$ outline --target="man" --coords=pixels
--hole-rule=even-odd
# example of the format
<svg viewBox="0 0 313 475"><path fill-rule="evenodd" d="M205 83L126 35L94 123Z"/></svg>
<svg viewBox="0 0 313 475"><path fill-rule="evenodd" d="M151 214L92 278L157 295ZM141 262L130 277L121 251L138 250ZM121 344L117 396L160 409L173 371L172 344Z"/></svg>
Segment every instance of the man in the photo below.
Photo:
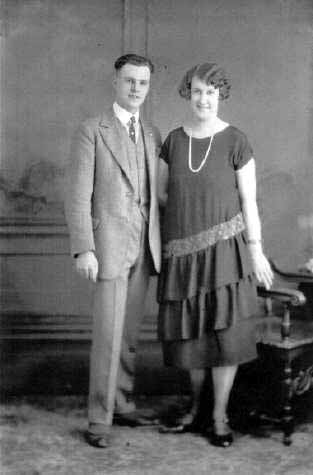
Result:
<svg viewBox="0 0 313 475"><path fill-rule="evenodd" d="M160 271L160 238L157 196L157 182L158 152L161 138L158 130L142 118L139 111L148 93L153 66L149 59L133 54L126 54L115 61L115 75L113 83L115 90L115 103L101 117L90 119L82 124L74 137L68 171L69 182L66 203L66 214L70 233L71 253L75 259L76 269L81 276L96 283L94 296L92 345L90 363L90 377L88 411L89 426L85 437L92 446L107 447L110 442L110 428L114 417L133 425L143 423L131 397L134 383L134 367L136 346L150 273Z"/></svg>

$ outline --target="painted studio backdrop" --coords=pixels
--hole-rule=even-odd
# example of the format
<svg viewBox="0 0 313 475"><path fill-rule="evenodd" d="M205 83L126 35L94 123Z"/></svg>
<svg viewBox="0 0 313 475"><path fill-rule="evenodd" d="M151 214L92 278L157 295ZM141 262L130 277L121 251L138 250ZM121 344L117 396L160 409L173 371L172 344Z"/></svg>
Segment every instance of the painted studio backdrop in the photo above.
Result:
<svg viewBox="0 0 313 475"><path fill-rule="evenodd" d="M78 340L89 341L90 323L91 287L74 274L68 251L68 238L63 209L64 171L73 132L81 120L100 113L104 106L113 101L112 77L114 60L121 54L132 51L149 56L155 64L151 93L144 110L159 127L164 139L170 129L180 124L187 106L177 93L177 86L185 70L196 63L207 59L214 60L224 66L232 80L231 98L221 105L220 114L222 118L244 130L253 146L257 165L258 183L258 197L263 227L264 243L267 255L294 266L313 256L313 231L312 46L313 4L310 0L117 0L2 0L1 67L1 159L0 182L0 241L1 277L0 290L2 338L15 355L18 347L27 354L27 343L32 342L33 353L37 341L44 341L55 349L61 340L71 342L70 353ZM149 293L143 335L155 332L155 277ZM61 346L60 352L69 347Z"/></svg>

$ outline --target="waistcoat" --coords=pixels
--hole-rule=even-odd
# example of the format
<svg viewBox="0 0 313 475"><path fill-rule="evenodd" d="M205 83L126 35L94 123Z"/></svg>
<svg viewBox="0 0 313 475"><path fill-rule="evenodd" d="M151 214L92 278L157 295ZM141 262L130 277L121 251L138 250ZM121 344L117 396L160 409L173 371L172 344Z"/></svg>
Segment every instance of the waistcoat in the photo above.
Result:
<svg viewBox="0 0 313 475"><path fill-rule="evenodd" d="M123 141L127 151L132 183L134 187L134 205L138 207L139 211L146 221L148 221L149 215L149 201L150 203L148 180L146 157L141 124L139 127L138 139L136 144L130 139L124 126L117 120L119 130L121 138Z"/></svg>

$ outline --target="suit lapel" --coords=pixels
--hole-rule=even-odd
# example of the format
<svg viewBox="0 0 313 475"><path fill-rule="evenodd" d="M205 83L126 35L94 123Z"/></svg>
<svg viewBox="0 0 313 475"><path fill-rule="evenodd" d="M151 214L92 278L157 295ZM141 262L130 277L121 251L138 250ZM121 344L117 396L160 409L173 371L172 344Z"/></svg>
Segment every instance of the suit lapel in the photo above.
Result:
<svg viewBox="0 0 313 475"><path fill-rule="evenodd" d="M131 185L133 186L126 146L121 138L116 122L117 119L114 114L113 109L109 109L101 118L99 125L101 135L104 141L112 153L113 157L118 163ZM141 119L141 124L146 155L146 159L149 178L150 188L152 188L155 180L154 165L153 161L155 153L155 143L153 131L151 127L148 123Z"/></svg>
<svg viewBox="0 0 313 475"><path fill-rule="evenodd" d="M117 118L115 116L113 110L109 110L106 114L103 115L100 121L99 125L101 135L104 141L112 153L113 157L118 163L121 168L131 184L131 176L128 157L127 154L127 150L121 137L116 123Z"/></svg>
<svg viewBox="0 0 313 475"><path fill-rule="evenodd" d="M153 132L151 127L143 120L141 120L142 129L146 155L146 160L148 171L150 187L151 189L155 179L154 166L153 161L155 153L155 144Z"/></svg>

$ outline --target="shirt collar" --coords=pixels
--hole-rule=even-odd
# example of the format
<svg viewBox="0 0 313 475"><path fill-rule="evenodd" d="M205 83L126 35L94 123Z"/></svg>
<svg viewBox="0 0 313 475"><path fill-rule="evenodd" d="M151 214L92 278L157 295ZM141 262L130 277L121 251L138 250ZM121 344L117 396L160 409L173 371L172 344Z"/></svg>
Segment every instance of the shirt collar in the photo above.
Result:
<svg viewBox="0 0 313 475"><path fill-rule="evenodd" d="M128 126L131 117L134 116L137 124L139 120L139 111L133 114L128 111L120 106L117 102L114 102L113 107L114 112L116 116L124 126Z"/></svg>

